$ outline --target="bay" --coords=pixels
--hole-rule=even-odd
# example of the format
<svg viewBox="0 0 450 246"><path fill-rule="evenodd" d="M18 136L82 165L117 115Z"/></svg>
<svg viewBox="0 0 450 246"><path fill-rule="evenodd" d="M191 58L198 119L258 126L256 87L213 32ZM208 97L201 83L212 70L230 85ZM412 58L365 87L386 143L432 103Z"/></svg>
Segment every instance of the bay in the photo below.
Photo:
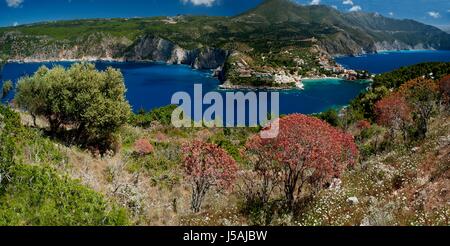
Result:
<svg viewBox="0 0 450 246"><path fill-rule="evenodd" d="M158 63L139 63L129 62L125 63L113 62L95 62L96 68L103 70L110 66L121 70L124 76L127 92L126 96L133 108L135 112L141 109L149 110L170 104L172 95L177 92L187 92L193 99L194 88L194 84L202 84L204 94L213 91L217 91L222 94L228 91L219 90L220 82L215 78L211 76L212 72L208 70L194 70L187 66L179 65L170 65ZM339 107L345 105L369 85L366 83L355 82L333 79L331 80L315 80L305 81L305 90L294 90L280 91L280 114L301 113L308 114L321 112L333 107ZM3 80L12 80L15 84L22 76L32 75L41 66L53 67L58 64L66 67L70 66L72 62L57 62L55 63L9 63L4 67L3 74ZM11 101L15 95L13 91L2 102Z"/></svg>
<svg viewBox="0 0 450 246"><path fill-rule="evenodd" d="M96 68L103 70L110 66L121 70L124 76L127 92L126 96L136 113L140 109L149 110L170 104L172 96L177 92L187 92L193 99L194 89L194 84L203 84L203 94L213 91L217 91L223 95L228 91L219 90L220 81L211 76L212 72L208 70L195 70L185 65L169 65L160 63L116 62L95 62ZM346 105L370 85L365 81L356 82L336 79L322 79L318 80L304 80L305 90L292 90L280 91L280 114L300 113L307 114L322 112L332 108L338 108ZM355 57L342 57L336 58L337 62L350 69L367 70L373 73L382 73L391 71L398 68L423 62L438 61L450 62L450 51L398 51L394 52L385 52ZM23 76L31 75L42 65L49 67L60 65L68 68L73 62L47 62L45 63L10 63L6 64L2 73L2 80L12 80L15 84ZM1 101L4 103L10 102L14 96L14 91Z"/></svg>

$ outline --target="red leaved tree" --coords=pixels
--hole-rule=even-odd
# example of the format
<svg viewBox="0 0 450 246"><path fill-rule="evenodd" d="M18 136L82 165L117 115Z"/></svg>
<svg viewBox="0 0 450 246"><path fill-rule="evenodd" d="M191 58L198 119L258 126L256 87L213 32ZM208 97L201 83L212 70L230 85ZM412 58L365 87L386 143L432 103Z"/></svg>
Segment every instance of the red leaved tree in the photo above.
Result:
<svg viewBox="0 0 450 246"><path fill-rule="evenodd" d="M358 121L356 125L359 130L366 130L371 128L371 125L369 121L365 120L361 120L359 121Z"/></svg>
<svg viewBox="0 0 450 246"><path fill-rule="evenodd" d="M377 102L375 106L375 110L377 117L377 124L390 128L390 134L391 138L395 138L395 131L402 131L403 133L404 140L406 140L407 134L407 129L410 124L412 120L412 110L405 98L399 93L394 93L390 95Z"/></svg>
<svg viewBox="0 0 450 246"><path fill-rule="evenodd" d="M192 185L192 195L191 208L193 212L199 212L203 201L207 192L213 187L224 189L231 187L235 181L238 168L235 160L222 149L216 145L195 140L191 143L183 145L182 149L183 155L183 167L184 171Z"/></svg>
<svg viewBox="0 0 450 246"><path fill-rule="evenodd" d="M152 153L153 153L154 149L153 145L146 139L142 138L142 139L137 140L134 145L135 152L142 156L148 155Z"/></svg>
<svg viewBox="0 0 450 246"><path fill-rule="evenodd" d="M330 182L334 178L339 177L348 165L353 165L357 162L358 151L353 136L335 128L323 121L315 118L299 114L293 114L280 119L279 123L280 131L278 137L271 139L264 139L259 136L252 138L247 145L247 151L256 152L266 160L268 167L272 169L274 173L278 173L282 182L286 201L292 209L309 183L311 192L319 188ZM273 157L276 162L275 167L269 160Z"/></svg>
<svg viewBox="0 0 450 246"><path fill-rule="evenodd" d="M246 197L247 201L253 202L258 201L265 205L269 200L272 193L279 184L280 180L280 174L279 176L280 167L277 161L277 157L276 152L272 151L275 149L274 142L270 141L266 141L258 134L248 140L245 146L245 151L243 154L246 158L253 166L253 170L243 173L243 181L245 186L242 190Z"/></svg>

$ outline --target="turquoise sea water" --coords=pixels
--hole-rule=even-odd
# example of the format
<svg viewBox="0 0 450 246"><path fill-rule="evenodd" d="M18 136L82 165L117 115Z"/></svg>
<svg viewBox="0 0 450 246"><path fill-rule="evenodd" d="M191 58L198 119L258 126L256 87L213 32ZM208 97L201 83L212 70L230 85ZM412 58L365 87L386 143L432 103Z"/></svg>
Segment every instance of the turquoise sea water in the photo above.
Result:
<svg viewBox="0 0 450 246"><path fill-rule="evenodd" d="M124 75L126 86L128 90L126 96L135 111L142 108L148 110L170 104L173 93L183 91L189 93L193 99L194 84L199 83L203 84L203 94L212 91L217 91L223 94L226 92L218 89L219 81L211 75L211 71L194 70L187 66L177 65L169 65L158 63L137 63L95 62L97 69L104 69L109 66L120 69ZM339 107L347 105L351 100L368 87L368 82L355 82L340 80L313 80L305 82L305 90L280 91L280 114L301 113L307 114L321 112L333 107ZM358 69L365 69L375 73L390 71L398 67L426 61L450 61L450 51L425 52L397 52L357 57L342 57L337 60L349 68ZM3 80L11 80L16 83L20 77L33 74L40 66L45 65L51 67L55 65L70 66L71 62L59 62L57 63L10 63L5 66L2 74ZM10 101L15 96L12 91L2 102Z"/></svg>

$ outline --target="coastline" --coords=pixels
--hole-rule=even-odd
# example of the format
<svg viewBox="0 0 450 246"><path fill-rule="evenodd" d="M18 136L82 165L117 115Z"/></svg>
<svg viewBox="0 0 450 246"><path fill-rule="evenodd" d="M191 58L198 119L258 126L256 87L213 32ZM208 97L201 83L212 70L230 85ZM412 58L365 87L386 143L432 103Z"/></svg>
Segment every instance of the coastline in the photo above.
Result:
<svg viewBox="0 0 450 246"><path fill-rule="evenodd" d="M277 91L297 90L304 90L304 84L302 83L298 83L295 87L289 86L281 86L277 87L271 86L262 86L242 85L234 85L225 83L221 85L219 85L219 89L222 90L243 90L256 91L260 90Z"/></svg>
<svg viewBox="0 0 450 246"><path fill-rule="evenodd" d="M183 64L178 64L166 62L151 60L129 60L122 58L103 58L85 57L87 58L75 59L8 59L6 63L17 63L21 64L34 63L40 63L63 62L114 62L123 63L127 62L142 63L151 63L171 65L182 65L191 67L194 70L200 70L191 66ZM297 83L295 87L289 86L279 86L275 87L271 86L262 86L240 85L235 85L224 83L219 85L219 89L224 90L276 90L280 91L285 90L294 90L292 89L304 90L304 86L302 82ZM209 70L215 70L214 68Z"/></svg>
<svg viewBox="0 0 450 246"><path fill-rule="evenodd" d="M396 53L419 52L424 52L437 51L441 51L437 49L388 49L384 50L380 49L373 52L365 52L357 54L336 54L331 56L334 60L334 58L351 57L359 57L367 55L373 55L387 53Z"/></svg>
<svg viewBox="0 0 450 246"><path fill-rule="evenodd" d="M7 62L10 63L42 63L61 62L156 62L158 61L143 60L139 61L127 60L124 58L101 58L87 57L89 58L71 59L27 59L29 58L23 59L8 59Z"/></svg>
<svg viewBox="0 0 450 246"><path fill-rule="evenodd" d="M301 82L297 83L296 82L296 86L263 86L241 85L236 85L225 82L217 87L221 90L249 90L253 91L262 90L278 91L297 90L305 90L305 86L303 82L313 81L328 80L341 80L345 81L346 79L342 77L332 77L326 76L324 77L318 76L314 77L307 77L301 78ZM32 63L40 63L63 62L114 62L123 63L127 62L142 63L151 63L171 65L181 65L187 66L189 65L169 63L160 61L150 60L129 60L122 58L103 58L85 57L87 58L75 59L8 59L6 63L17 63L21 64ZM195 70L199 70L191 66L188 66ZM370 81L369 79L364 81Z"/></svg>
<svg viewBox="0 0 450 246"><path fill-rule="evenodd" d="M322 77L316 76L318 77L306 77L302 78L302 81L309 80L345 80L344 78L340 77Z"/></svg>

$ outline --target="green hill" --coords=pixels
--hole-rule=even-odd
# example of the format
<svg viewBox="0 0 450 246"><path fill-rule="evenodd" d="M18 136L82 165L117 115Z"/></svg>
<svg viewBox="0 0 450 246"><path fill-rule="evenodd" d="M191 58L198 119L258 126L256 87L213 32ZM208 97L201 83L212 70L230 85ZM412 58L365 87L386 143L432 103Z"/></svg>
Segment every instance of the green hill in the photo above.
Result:
<svg viewBox="0 0 450 246"><path fill-rule="evenodd" d="M233 84L267 84L267 82L254 81L254 75L249 79L241 77L247 73L256 73L264 68L264 72L297 74L313 76L315 73L324 74L317 62L319 57L327 56L332 67L332 55L350 55L376 52L380 50L419 49L450 49L450 35L437 28L414 21L391 19L378 14L358 12L343 13L326 6L302 6L287 0L267 0L257 7L235 17L186 16L121 19L95 19L48 22L14 27L0 28L0 53L8 55L10 59L36 61L48 60L81 59L93 60L98 59L147 60L189 65L196 68L213 69L220 67L226 68L221 77L224 81L232 77Z"/></svg>

